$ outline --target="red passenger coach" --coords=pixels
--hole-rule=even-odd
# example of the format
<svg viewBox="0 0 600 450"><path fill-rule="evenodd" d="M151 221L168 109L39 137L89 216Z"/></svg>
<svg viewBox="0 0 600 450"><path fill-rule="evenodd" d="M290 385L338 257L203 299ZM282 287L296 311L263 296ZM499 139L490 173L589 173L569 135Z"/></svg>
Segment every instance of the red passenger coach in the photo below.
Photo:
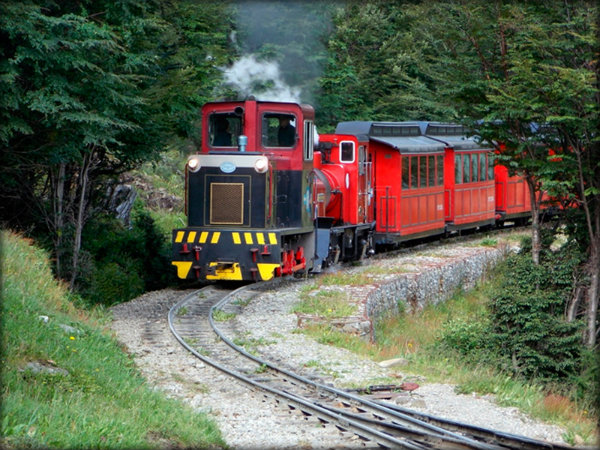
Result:
<svg viewBox="0 0 600 450"><path fill-rule="evenodd" d="M494 169L495 175L496 199L496 210L499 223L507 221L526 222L531 216L531 201L529 188L523 176L517 175L510 176L507 167L500 165L496 165Z"/></svg>
<svg viewBox="0 0 600 450"><path fill-rule="evenodd" d="M345 122L338 125L336 133L351 134L369 142L369 150L372 156L373 170L374 205L376 225L375 232L375 243L380 244L391 244L418 237L444 233L445 227L444 210L443 158L445 145L422 135L420 124L415 122Z"/></svg>
<svg viewBox="0 0 600 450"><path fill-rule="evenodd" d="M475 139L467 137L463 126L455 124L429 123L426 129L426 135L442 143L445 148L445 170L444 174L445 196L444 204L446 225L447 232L483 226L492 226L495 222L495 193L493 155L493 149L482 147Z"/></svg>

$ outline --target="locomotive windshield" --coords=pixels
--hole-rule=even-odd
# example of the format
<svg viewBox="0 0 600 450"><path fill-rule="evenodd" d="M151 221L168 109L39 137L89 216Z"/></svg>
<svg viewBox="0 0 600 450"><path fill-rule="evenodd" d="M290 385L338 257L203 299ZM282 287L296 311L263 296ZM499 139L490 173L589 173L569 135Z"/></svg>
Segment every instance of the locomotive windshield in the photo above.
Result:
<svg viewBox="0 0 600 450"><path fill-rule="evenodd" d="M277 113L267 113L263 115L262 126L262 145L265 147L294 147L296 144L296 118L293 114Z"/></svg>
<svg viewBox="0 0 600 450"><path fill-rule="evenodd" d="M238 137L241 133L241 117L233 113L213 113L209 119L209 133L210 145L214 147L238 147Z"/></svg>

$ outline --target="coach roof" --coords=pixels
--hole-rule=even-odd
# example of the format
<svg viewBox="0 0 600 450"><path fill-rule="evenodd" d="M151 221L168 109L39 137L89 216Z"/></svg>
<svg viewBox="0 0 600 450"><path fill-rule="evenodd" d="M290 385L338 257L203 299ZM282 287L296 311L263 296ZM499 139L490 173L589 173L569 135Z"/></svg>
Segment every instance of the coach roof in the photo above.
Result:
<svg viewBox="0 0 600 450"><path fill-rule="evenodd" d="M385 144L403 153L420 153L441 152L444 148L444 143L438 140L425 137L422 132L426 124L425 122L382 122L354 121L352 122L340 122L336 128L336 134L348 134L356 136L360 140L368 140Z"/></svg>
<svg viewBox="0 0 600 450"><path fill-rule="evenodd" d="M458 124L435 122L430 122L426 124L425 133L426 136L444 143L448 147L458 150L480 149L482 146L473 136L467 137L468 129L463 126Z"/></svg>

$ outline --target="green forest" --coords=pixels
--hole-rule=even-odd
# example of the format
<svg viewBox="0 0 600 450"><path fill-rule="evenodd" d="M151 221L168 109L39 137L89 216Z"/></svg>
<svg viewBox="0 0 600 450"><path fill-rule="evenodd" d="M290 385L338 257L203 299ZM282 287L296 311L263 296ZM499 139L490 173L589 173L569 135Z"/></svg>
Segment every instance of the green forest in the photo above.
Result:
<svg viewBox="0 0 600 450"><path fill-rule="evenodd" d="M183 161L200 146L199 109L205 102L286 90L297 101L315 106L318 131L330 133L341 120L436 120L463 123L491 145L501 141L506 146L499 158L514 173L524 174L534 198L527 265L515 265L514 283L507 281L507 292L496 299L499 342L533 321L535 326L525 338L514 338L508 353L540 366L545 360L560 379L570 379L591 365L597 378L598 362L583 354L598 348L598 306L600 295L600 81L598 7L595 1L569 0L503 2L479 0L404 1L366 0L264 1L114 0L1 0L0 9L0 226L23 234L51 252L54 277L65 282L79 306L108 305L175 283L169 260L170 233L158 224L146 202L138 200L124 220L115 207L120 180L144 166L181 178L183 169L169 159L171 154ZM557 341L573 350L569 356L532 353L532 344L550 326ZM549 226L538 221L543 191L561 203L575 206ZM562 253L552 253L549 244L559 232L567 237ZM536 315L523 326L521 314ZM584 389L586 396L599 394ZM558 368L559 358L568 362Z"/></svg>

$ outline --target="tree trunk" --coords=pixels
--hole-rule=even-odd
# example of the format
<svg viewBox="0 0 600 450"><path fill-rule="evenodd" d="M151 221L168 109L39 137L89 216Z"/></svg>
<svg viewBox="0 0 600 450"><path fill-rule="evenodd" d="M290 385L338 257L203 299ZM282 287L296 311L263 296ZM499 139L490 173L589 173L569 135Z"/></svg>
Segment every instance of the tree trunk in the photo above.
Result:
<svg viewBox="0 0 600 450"><path fill-rule="evenodd" d="M54 223L55 221L55 242L56 274L59 278L62 276L62 269L61 265L62 259L62 250L64 231L64 195L65 173L65 164L60 162L55 188L55 196L54 209L53 213L55 218Z"/></svg>
<svg viewBox="0 0 600 450"><path fill-rule="evenodd" d="M578 315L579 310L583 292L582 286L576 286L574 290L573 294L567 305L565 315L567 322L573 322ZM574 285L576 285L577 281L574 281Z"/></svg>
<svg viewBox="0 0 600 450"><path fill-rule="evenodd" d="M73 290L78 273L79 259L79 255L81 247L81 236L84 224L85 212L87 202L88 180L90 167L93 154L93 150L89 153L84 154L79 176L80 193L75 228L72 262L72 271L70 283L70 289Z"/></svg>
<svg viewBox="0 0 600 450"><path fill-rule="evenodd" d="M600 292L600 236L596 235L590 245L590 254L589 259L586 265L587 272L590 278L590 284L587 295L587 332L586 343L589 348L593 348L596 344L597 340L597 325L598 307Z"/></svg>
<svg viewBox="0 0 600 450"><path fill-rule="evenodd" d="M539 216L541 194L538 198L538 186L532 176L526 175L526 181L529 187L531 206L532 223L531 227L532 247L532 260L535 265L539 265L540 261L541 245L541 232Z"/></svg>
<svg viewBox="0 0 600 450"><path fill-rule="evenodd" d="M584 177L584 167L582 151L579 146L574 145L573 148L577 157L579 177L579 190L580 202L585 215L585 222L587 229L589 241L589 247L588 260L585 267L586 273L589 277L590 283L587 294L587 329L585 341L588 347L593 348L597 341L597 329L598 307L600 292L600 200L600 194L593 192L592 188L596 188L596 183L598 179L598 165L595 166L590 178L586 181ZM598 156L599 152L598 147L593 144L587 149L586 157L598 161ZM590 189L590 193L588 195L586 187Z"/></svg>

